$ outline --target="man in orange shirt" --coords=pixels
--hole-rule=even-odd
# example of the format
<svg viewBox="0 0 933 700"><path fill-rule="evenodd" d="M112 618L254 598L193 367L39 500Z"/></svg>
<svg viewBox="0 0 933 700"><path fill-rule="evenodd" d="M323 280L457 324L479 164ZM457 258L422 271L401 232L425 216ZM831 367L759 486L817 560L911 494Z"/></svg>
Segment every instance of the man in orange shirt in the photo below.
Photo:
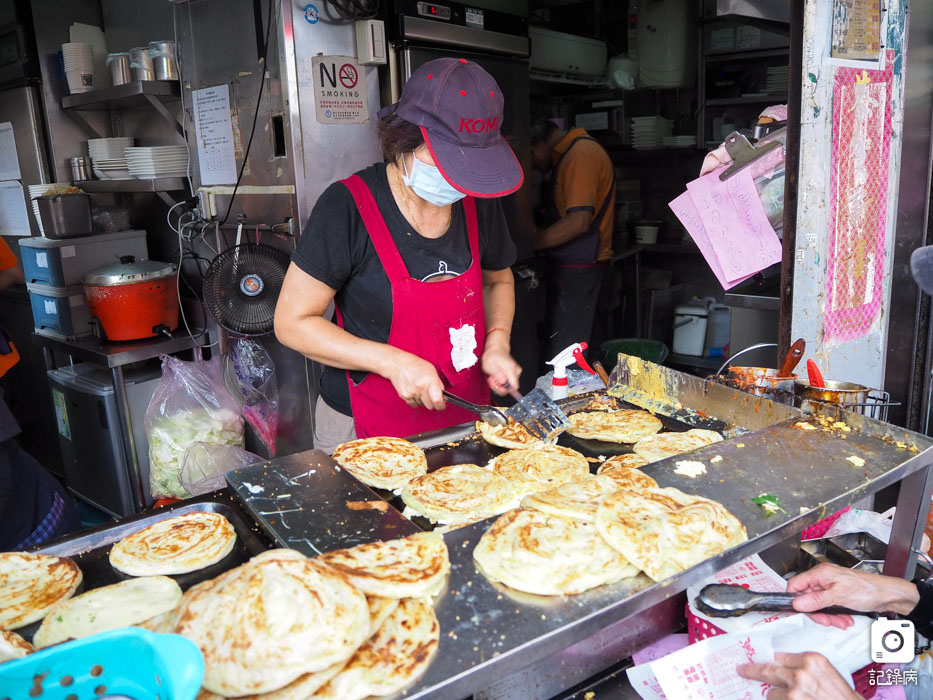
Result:
<svg viewBox="0 0 933 700"><path fill-rule="evenodd" d="M16 439L21 431L0 390L0 524L0 551L23 550L80 528L80 519L70 498L62 486L29 454L20 448ZM0 237L0 290L24 281L24 274L17 258L4 240ZM0 323L0 376L4 375L20 358Z"/></svg>
<svg viewBox="0 0 933 700"><path fill-rule="evenodd" d="M543 345L548 359L573 342L587 341L594 349L593 356L598 358L600 338L594 337L594 321L598 311L606 308L611 287L610 271L614 222L615 178L611 159L601 145L581 128L565 132L548 120L537 120L531 128L532 165L538 170L551 173L543 194L534 247L543 252L548 261L548 311Z"/></svg>

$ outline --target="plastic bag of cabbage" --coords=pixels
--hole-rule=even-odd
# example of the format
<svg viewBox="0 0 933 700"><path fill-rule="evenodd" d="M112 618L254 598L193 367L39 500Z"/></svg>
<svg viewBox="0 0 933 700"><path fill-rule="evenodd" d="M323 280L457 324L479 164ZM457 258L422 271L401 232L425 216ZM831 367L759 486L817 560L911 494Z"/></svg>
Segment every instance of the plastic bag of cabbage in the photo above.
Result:
<svg viewBox="0 0 933 700"><path fill-rule="evenodd" d="M219 357L207 362L189 362L162 355L162 377L154 393L146 412L145 427L149 448L149 484L153 498L186 498L190 496L179 480L185 452L193 442L244 447L244 423L238 402L228 392L221 375Z"/></svg>

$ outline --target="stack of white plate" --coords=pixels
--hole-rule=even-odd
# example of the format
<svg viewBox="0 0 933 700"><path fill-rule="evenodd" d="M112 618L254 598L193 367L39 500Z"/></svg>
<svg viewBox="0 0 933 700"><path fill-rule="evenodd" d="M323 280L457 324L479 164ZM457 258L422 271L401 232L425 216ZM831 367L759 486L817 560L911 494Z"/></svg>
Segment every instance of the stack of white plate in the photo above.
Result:
<svg viewBox="0 0 933 700"><path fill-rule="evenodd" d="M136 147L126 148L125 153L130 172L136 179L151 179L163 177L177 177L187 175L188 165L188 155L186 146L180 145L178 146L144 147Z"/></svg>
<svg viewBox="0 0 933 700"><path fill-rule="evenodd" d="M769 94L783 95L787 92L789 79L788 66L767 67L767 74L766 89Z"/></svg>
<svg viewBox="0 0 933 700"><path fill-rule="evenodd" d="M36 197L43 196L50 188L65 187L69 187L71 182L64 182L62 183L54 183L27 185L28 192L34 215L37 222L40 233L44 236L44 230L40 215L38 202Z"/></svg>
<svg viewBox="0 0 933 700"><path fill-rule="evenodd" d="M124 153L125 149L132 146L134 142L134 137L115 137L113 138L102 138L88 140L88 152L92 162L92 170L99 179L132 179Z"/></svg>
<svg viewBox="0 0 933 700"><path fill-rule="evenodd" d="M633 148L640 150L647 150L660 148L662 138L671 135L673 126L672 122L659 116L637 117L631 119L631 139Z"/></svg>
<svg viewBox="0 0 933 700"><path fill-rule="evenodd" d="M684 148L691 147L696 145L696 135L675 135L673 136L666 136L662 137L662 146L665 148Z"/></svg>

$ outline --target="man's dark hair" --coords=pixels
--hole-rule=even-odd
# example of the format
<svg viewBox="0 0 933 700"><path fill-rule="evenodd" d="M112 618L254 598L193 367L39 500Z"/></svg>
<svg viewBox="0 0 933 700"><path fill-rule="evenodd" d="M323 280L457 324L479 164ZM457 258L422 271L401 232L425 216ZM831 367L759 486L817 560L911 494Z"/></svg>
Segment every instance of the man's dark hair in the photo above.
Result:
<svg viewBox="0 0 933 700"><path fill-rule="evenodd" d="M560 129L552 120L545 118L537 118L532 123L530 130L530 144L534 146L548 141L553 134Z"/></svg>
<svg viewBox="0 0 933 700"><path fill-rule="evenodd" d="M387 162L392 162L405 153L413 151L424 143L424 138L418 126L401 118L393 113L381 119L377 127L377 131L384 157Z"/></svg>

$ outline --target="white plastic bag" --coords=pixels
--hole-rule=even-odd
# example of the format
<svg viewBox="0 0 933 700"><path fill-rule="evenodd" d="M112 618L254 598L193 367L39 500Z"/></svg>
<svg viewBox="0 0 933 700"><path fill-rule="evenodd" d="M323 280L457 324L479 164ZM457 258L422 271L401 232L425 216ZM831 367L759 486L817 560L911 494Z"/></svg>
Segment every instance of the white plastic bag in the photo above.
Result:
<svg viewBox="0 0 933 700"><path fill-rule="evenodd" d="M893 507L882 513L852 508L837 519L823 536L823 539L847 534L865 532L888 545L897 508ZM930 546L930 540L924 533L922 537L921 550L927 552Z"/></svg>
<svg viewBox="0 0 933 700"><path fill-rule="evenodd" d="M207 362L187 362L164 354L162 358L162 377L147 408L145 426L149 447L150 469L150 490L154 498L185 498L189 495L179 481L183 455L189 446L196 441L244 447L244 424L239 405L226 389L220 370L219 357Z"/></svg>
<svg viewBox="0 0 933 700"><path fill-rule="evenodd" d="M233 445L217 444L210 444L202 442L193 442L185 452L179 478L181 485L193 497L226 487L225 473L237 469L262 461L261 457Z"/></svg>
<svg viewBox="0 0 933 700"><path fill-rule="evenodd" d="M917 672L917 682L905 682L903 687L907 700L929 700L933 695L933 651L927 649L908 664L902 665L902 671L912 670ZM919 639L923 638L918 634Z"/></svg>

